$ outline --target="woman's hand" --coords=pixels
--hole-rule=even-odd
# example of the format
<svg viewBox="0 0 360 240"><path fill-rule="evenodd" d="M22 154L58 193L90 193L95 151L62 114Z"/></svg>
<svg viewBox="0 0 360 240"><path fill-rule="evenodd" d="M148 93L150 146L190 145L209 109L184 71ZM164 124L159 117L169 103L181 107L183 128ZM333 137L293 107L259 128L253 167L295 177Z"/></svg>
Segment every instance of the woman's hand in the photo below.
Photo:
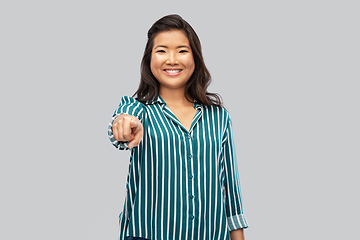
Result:
<svg viewBox="0 0 360 240"><path fill-rule="evenodd" d="M112 130L113 132L114 138L118 141L126 142L130 142L128 146L129 149L138 146L142 138L143 134L143 126L140 120L134 116L133 116L126 114L119 114L121 115L117 116L113 122Z"/></svg>
<svg viewBox="0 0 360 240"><path fill-rule="evenodd" d="M241 229L237 229L232 231L230 231L230 239L233 240L243 240L245 239L244 234L244 232L242 228Z"/></svg>

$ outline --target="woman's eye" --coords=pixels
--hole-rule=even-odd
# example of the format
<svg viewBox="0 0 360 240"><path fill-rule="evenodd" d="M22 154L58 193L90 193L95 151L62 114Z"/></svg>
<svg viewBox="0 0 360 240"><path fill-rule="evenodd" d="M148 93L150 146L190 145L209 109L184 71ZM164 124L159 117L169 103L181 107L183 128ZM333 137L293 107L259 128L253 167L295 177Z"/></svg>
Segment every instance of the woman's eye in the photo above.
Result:
<svg viewBox="0 0 360 240"><path fill-rule="evenodd" d="M159 50L155 52L159 53L157 52L164 53L166 52L164 50Z"/></svg>
<svg viewBox="0 0 360 240"><path fill-rule="evenodd" d="M179 51L179 53L184 53L189 51L186 50L183 50Z"/></svg>

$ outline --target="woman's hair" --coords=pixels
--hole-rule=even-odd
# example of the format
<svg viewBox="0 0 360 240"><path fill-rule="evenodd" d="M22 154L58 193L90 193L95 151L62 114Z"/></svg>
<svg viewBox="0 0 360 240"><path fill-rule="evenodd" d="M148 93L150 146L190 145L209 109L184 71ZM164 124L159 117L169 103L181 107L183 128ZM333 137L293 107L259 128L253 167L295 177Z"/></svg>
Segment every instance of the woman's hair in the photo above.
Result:
<svg viewBox="0 0 360 240"><path fill-rule="evenodd" d="M184 20L183 18L176 14L172 14L163 17L154 23L148 31L148 40L145 49L141 64L141 81L137 90L133 96L137 95L136 99L141 102L153 101L157 98L159 91L159 83L152 73L150 67L151 55L153 46L154 38L161 32L172 30L182 30L186 35L189 41L192 50L195 63L195 68L193 73L186 85L185 90L185 96L189 101L188 97L189 97L207 106L212 105L223 107L222 100L219 94L206 92L211 81L211 77L209 72L204 63L200 41L196 33L189 23Z"/></svg>

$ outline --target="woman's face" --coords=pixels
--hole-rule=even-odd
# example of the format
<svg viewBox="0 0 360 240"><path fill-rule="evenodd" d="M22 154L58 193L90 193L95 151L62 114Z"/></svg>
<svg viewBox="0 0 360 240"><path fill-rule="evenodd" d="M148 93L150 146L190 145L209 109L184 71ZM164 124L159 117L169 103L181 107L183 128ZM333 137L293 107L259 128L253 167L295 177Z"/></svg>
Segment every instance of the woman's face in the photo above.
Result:
<svg viewBox="0 0 360 240"><path fill-rule="evenodd" d="M161 91L168 89L179 89L184 90L187 82L193 73L195 68L195 64L191 48L190 47L189 41L184 32L179 30L171 30L169 31L161 32L154 38L154 42L151 57L150 67L153 74L159 82Z"/></svg>

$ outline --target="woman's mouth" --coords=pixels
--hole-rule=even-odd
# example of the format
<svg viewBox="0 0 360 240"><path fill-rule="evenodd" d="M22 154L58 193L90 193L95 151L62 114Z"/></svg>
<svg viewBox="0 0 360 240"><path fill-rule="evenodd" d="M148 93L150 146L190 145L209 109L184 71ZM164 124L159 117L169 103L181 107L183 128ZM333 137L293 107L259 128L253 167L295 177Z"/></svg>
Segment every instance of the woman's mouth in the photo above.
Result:
<svg viewBox="0 0 360 240"><path fill-rule="evenodd" d="M169 76L177 76L181 74L182 70L183 69L166 69L164 70L165 74L167 74Z"/></svg>

